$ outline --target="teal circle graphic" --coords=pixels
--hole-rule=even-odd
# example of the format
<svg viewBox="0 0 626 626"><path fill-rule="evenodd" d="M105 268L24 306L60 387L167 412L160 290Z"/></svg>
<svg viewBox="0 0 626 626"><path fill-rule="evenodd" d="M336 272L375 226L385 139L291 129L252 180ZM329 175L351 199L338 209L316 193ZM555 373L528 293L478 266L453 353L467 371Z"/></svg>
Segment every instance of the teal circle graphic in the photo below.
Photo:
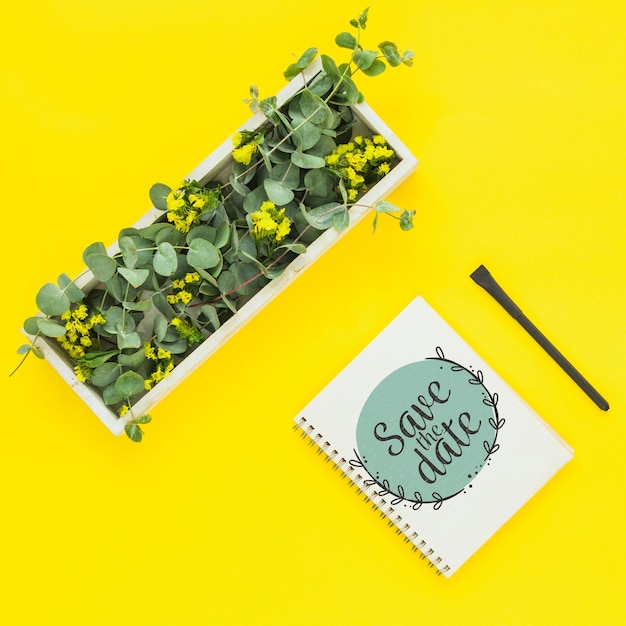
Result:
<svg viewBox="0 0 626 626"><path fill-rule="evenodd" d="M358 420L356 435L359 460L376 484L383 488L383 492L395 495L398 502L405 500L418 504L433 503L437 505L463 491L483 468L490 456L499 447L496 443L497 433L504 421L499 420L496 407L497 394L491 395L483 384L481 371L473 372L454 362L441 358L433 358L406 365L394 371L379 383L365 402ZM439 348L437 354L444 356Z"/></svg>

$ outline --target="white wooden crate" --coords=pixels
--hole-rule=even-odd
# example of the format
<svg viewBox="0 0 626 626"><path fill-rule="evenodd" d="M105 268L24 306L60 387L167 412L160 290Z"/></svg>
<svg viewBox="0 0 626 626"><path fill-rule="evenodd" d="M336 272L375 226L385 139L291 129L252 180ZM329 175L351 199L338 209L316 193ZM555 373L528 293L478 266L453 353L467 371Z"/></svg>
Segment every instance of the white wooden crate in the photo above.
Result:
<svg viewBox="0 0 626 626"><path fill-rule="evenodd" d="M363 134L378 134L384 137L397 156L398 162L388 174L361 197L359 205L350 209L350 226L339 233L331 228L323 233L308 246L307 252L294 259L279 278L273 280L265 286L175 368L170 376L161 381L132 405L135 417L148 412L180 383L208 359L212 354L280 293L317 259L371 211L367 208L387 196L417 168L417 159L373 110L366 103L351 106L357 120L357 129ZM63 379L81 398L112 433L118 435L123 434L126 423L132 419L130 413L121 418L105 404L96 389L77 380L73 370L73 364L68 360L56 341L41 336L36 343L47 360ZM184 178L204 183L213 180L227 180L232 161L232 135L239 130L255 130L267 121L263 113L257 113L232 134ZM291 98L304 84L303 76L298 76L288 83L277 95L277 103L279 107ZM152 208L134 224L134 228L143 228L162 218L163 212ZM99 283L88 270L75 283L87 293ZM310 81L321 69L321 64L318 60L305 71L306 80ZM119 250L117 242L108 248L109 254L116 254Z"/></svg>

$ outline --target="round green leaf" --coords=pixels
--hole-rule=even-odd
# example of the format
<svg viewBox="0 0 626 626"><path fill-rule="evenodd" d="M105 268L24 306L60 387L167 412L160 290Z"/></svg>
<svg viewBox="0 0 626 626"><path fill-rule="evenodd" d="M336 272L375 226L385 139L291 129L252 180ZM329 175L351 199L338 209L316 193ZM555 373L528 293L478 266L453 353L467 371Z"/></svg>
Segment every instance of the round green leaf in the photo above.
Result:
<svg viewBox="0 0 626 626"><path fill-rule="evenodd" d="M109 406L121 403L126 399L124 396L115 389L115 384L111 383L104 388L102 392L103 399L106 406Z"/></svg>
<svg viewBox="0 0 626 626"><path fill-rule="evenodd" d="M363 70L363 72L366 76L373 77L381 74L385 71L387 67L383 61L379 59L375 59L369 67Z"/></svg>
<svg viewBox="0 0 626 626"><path fill-rule="evenodd" d="M222 272L218 278L218 283L221 293L227 293L234 289L237 285L235 276L230 270L226 270Z"/></svg>
<svg viewBox="0 0 626 626"><path fill-rule="evenodd" d="M132 316L119 307L110 307L105 313L105 318L104 331L115 334L126 334L134 331L136 324Z"/></svg>
<svg viewBox="0 0 626 626"><path fill-rule="evenodd" d="M85 293L70 279L68 275L63 273L58 277L57 282L58 286L63 290L70 299L71 302L74 303L81 301L85 297Z"/></svg>
<svg viewBox="0 0 626 626"><path fill-rule="evenodd" d="M119 365L114 362L107 362L93 369L89 382L98 387L104 387L114 382L118 376L119 370Z"/></svg>
<svg viewBox="0 0 626 626"><path fill-rule="evenodd" d="M127 267L119 267L118 270L119 274L130 283L133 287L137 288L141 286L148 278L150 273L148 269L131 269Z"/></svg>
<svg viewBox="0 0 626 626"><path fill-rule="evenodd" d="M52 320L44 318L39 318L38 327L41 333L46 336L51 337L61 337L66 334L65 326L58 323Z"/></svg>
<svg viewBox="0 0 626 626"><path fill-rule="evenodd" d="M185 240L185 234L179 231L171 224L167 224L156 232L154 242L158 245L166 242L172 245L182 245Z"/></svg>
<svg viewBox="0 0 626 626"><path fill-rule="evenodd" d="M85 261L88 267L97 279L103 282L107 281L114 276L117 268L117 265L115 261L105 253L97 253L99 252L90 254L85 257Z"/></svg>
<svg viewBox="0 0 626 626"><path fill-rule="evenodd" d="M186 241L189 245L194 239L201 238L215 244L216 236L216 229L211 226L204 224L193 227L187 234L186 237Z"/></svg>
<svg viewBox="0 0 626 626"><path fill-rule="evenodd" d="M335 230L339 231L343 230L349 226L349 214L346 206L342 206L341 209L334 213L333 214L333 225Z"/></svg>
<svg viewBox="0 0 626 626"><path fill-rule="evenodd" d="M325 197L331 194L336 184L337 180L335 176L326 169L316 169L308 171L304 177L304 184L309 194L314 196Z"/></svg>
<svg viewBox="0 0 626 626"><path fill-rule="evenodd" d="M52 283L46 283L39 291L36 296L36 304L42 313L53 316L62 314L69 309L71 303L69 297L56 285Z"/></svg>
<svg viewBox="0 0 626 626"><path fill-rule="evenodd" d="M301 71L301 70L295 63L291 63L288 67L284 72L284 76L287 81L290 81L296 77Z"/></svg>
<svg viewBox="0 0 626 626"><path fill-rule="evenodd" d="M136 443L141 443L143 436L143 431L138 424L134 423L129 423L124 426L125 433L130 440Z"/></svg>
<svg viewBox="0 0 626 626"><path fill-rule="evenodd" d="M323 68L325 73L333 79L340 79L341 75L337 66L335 62L332 58L327 55L321 55L322 63Z"/></svg>
<svg viewBox="0 0 626 626"><path fill-rule="evenodd" d="M145 351L142 346L142 348L130 354L119 354L117 358L118 364L122 366L128 367L136 371L142 364L146 359Z"/></svg>
<svg viewBox="0 0 626 626"><path fill-rule="evenodd" d="M308 209L302 204L300 205L301 211L308 223L315 228L319 230L325 230L334 224L334 214L345 210L345 206L336 202L332 202L315 208Z"/></svg>
<svg viewBox="0 0 626 626"><path fill-rule="evenodd" d="M307 249L306 245L299 243L293 243L291 244L285 244L280 246L276 249L286 249L297 254L302 254L306 253Z"/></svg>
<svg viewBox="0 0 626 626"><path fill-rule="evenodd" d="M207 318L216 331L220 326L220 321L215 307L207 304L202 306L201 309L202 314Z"/></svg>
<svg viewBox="0 0 626 626"><path fill-rule="evenodd" d="M223 222L217 230L216 236L214 244L217 248L221 248L225 246L228 242L230 237L230 224L227 222Z"/></svg>
<svg viewBox="0 0 626 626"><path fill-rule="evenodd" d="M400 217L400 226L403 231L408 231L414 228L413 220L415 214L415 210L404 210Z"/></svg>
<svg viewBox="0 0 626 626"><path fill-rule="evenodd" d="M314 47L310 47L300 56L296 63L296 66L301 69L306 69L317 55L318 49Z"/></svg>
<svg viewBox="0 0 626 626"><path fill-rule="evenodd" d="M96 242L89 245L84 251L82 257L84 262L87 263L86 258L90 255L95 253L106 254L106 248L102 242Z"/></svg>
<svg viewBox="0 0 626 626"><path fill-rule="evenodd" d="M375 210L380 213L392 213L400 211L400 208L390 202L383 200L379 200L374 206Z"/></svg>
<svg viewBox="0 0 626 626"><path fill-rule="evenodd" d="M299 150L304 151L315 146L322 136L322 127L309 121L294 119L293 140Z"/></svg>
<svg viewBox="0 0 626 626"><path fill-rule="evenodd" d="M368 69L376 59L378 55L377 51L359 49L354 54L354 61L357 66L363 71Z"/></svg>
<svg viewBox="0 0 626 626"><path fill-rule="evenodd" d="M350 49L355 49L357 46L357 40L351 33L343 32L335 37L335 43L340 47Z"/></svg>
<svg viewBox="0 0 626 626"><path fill-rule="evenodd" d="M39 327L38 325L41 318L40 316L34 316L28 318L24 321L23 328L26 333L30 335L36 335L39 331Z"/></svg>
<svg viewBox="0 0 626 626"><path fill-rule="evenodd" d="M306 169L316 169L320 168L325 167L326 163L324 158L318 156L302 153L295 152L291 154L291 159L293 163L299 167Z"/></svg>
<svg viewBox="0 0 626 626"><path fill-rule="evenodd" d="M118 341L117 341L119 349L138 349L141 345L141 340L140 335L136 332L127 333L120 332L118 335Z"/></svg>
<svg viewBox="0 0 626 626"><path fill-rule="evenodd" d="M268 199L267 195L263 186L259 186L250 192L245 198L243 204L243 208L247 213L251 213L259 209L261 204Z"/></svg>
<svg viewBox="0 0 626 626"><path fill-rule="evenodd" d="M319 124L326 128L331 128L334 118L332 111L323 99L308 89L302 92L300 99L300 106L302 113L307 120L315 124Z"/></svg>
<svg viewBox="0 0 626 626"><path fill-rule="evenodd" d="M149 194L152 202L155 208L162 211L167 211L167 206L166 199L170 192L171 192L171 188L161 183L155 183L151 188Z"/></svg>
<svg viewBox="0 0 626 626"><path fill-rule="evenodd" d="M397 45L393 42L385 41L380 43L378 47L383 53L386 59L390 66L395 67L401 65L402 59L397 47Z"/></svg>
<svg viewBox="0 0 626 626"><path fill-rule="evenodd" d="M220 257L220 252L213 244L206 240L201 238L198 238L191 241L187 255L187 261L191 267L205 269L213 267L219 263Z"/></svg>
<svg viewBox="0 0 626 626"><path fill-rule="evenodd" d="M244 184L243 184L239 178L233 174L229 178L229 182L234 191L238 194L245 197L248 192L249 194L249 188Z"/></svg>
<svg viewBox="0 0 626 626"><path fill-rule="evenodd" d="M325 157L331 154L336 147L335 141L329 136L323 133L320 140L313 146L307 150L307 153L316 156Z"/></svg>
<svg viewBox="0 0 626 626"><path fill-rule="evenodd" d="M121 303L125 310L132 311L145 312L149 311L152 307L151 298L146 298L148 299L137 301L125 301Z"/></svg>
<svg viewBox="0 0 626 626"><path fill-rule="evenodd" d="M163 242L158 245L153 261L153 265L155 272L163 276L170 276L174 274L178 267L178 261L176 251L170 242Z"/></svg>
<svg viewBox="0 0 626 626"><path fill-rule="evenodd" d="M133 268L137 266L138 256L137 248L133 239L128 236L120 237L119 245L123 260L127 268Z"/></svg>
<svg viewBox="0 0 626 626"><path fill-rule="evenodd" d="M116 393L123 398L130 398L145 392L144 380L140 375L132 371L127 371L118 377L114 384L114 389Z"/></svg>
<svg viewBox="0 0 626 626"><path fill-rule="evenodd" d="M281 182L266 178L263 182L265 190L270 200L278 206L284 206L293 200L295 193Z"/></svg>
<svg viewBox="0 0 626 626"><path fill-rule="evenodd" d="M297 167L289 160L283 163L277 164L272 168L269 178L280 183L289 189L294 190L298 189L300 187L301 169Z"/></svg>
<svg viewBox="0 0 626 626"><path fill-rule="evenodd" d="M118 354L118 350L114 350L110 351L100 351L87 353L81 360L81 363L87 366L92 369L96 368L107 362L109 359Z"/></svg>
<svg viewBox="0 0 626 626"><path fill-rule="evenodd" d="M168 328L168 322L166 318L160 315L156 315L154 321L154 330L156 338L161 341L163 340L167 332Z"/></svg>

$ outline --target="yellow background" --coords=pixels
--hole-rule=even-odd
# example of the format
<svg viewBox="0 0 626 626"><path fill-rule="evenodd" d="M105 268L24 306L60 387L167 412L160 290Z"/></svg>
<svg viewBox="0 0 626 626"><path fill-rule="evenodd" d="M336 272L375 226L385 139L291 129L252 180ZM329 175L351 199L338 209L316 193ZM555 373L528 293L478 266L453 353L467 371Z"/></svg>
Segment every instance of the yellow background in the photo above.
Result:
<svg viewBox="0 0 626 626"><path fill-rule="evenodd" d="M8 624L101 625L292 624L623 624L626 620L625 471L626 179L626 4L614 1L372 0L365 43L390 39L415 51L415 65L359 82L370 104L421 160L417 172L389 199L417 212L414 230L406 235L385 218L373 237L369 221L359 225L156 409L141 446L111 435L46 364L31 358L13 379L6 376L17 361L21 321L34 312L34 295L44 282L81 271L81 251L95 239L108 243L149 208L148 189L156 181L174 184L249 117L243 99L254 82L267 97L283 86L282 70L309 45L340 56L332 41L366 5L354 1L282 2L21 0L3 7L1 44L3 248L2 326L3 340L0 548L0 622ZM292 430L292 420L302 406L418 293L424 296L577 451L572 461L448 581L438 576ZM525 333L468 275L483 262L527 313L608 399L612 409L602 413Z"/></svg>

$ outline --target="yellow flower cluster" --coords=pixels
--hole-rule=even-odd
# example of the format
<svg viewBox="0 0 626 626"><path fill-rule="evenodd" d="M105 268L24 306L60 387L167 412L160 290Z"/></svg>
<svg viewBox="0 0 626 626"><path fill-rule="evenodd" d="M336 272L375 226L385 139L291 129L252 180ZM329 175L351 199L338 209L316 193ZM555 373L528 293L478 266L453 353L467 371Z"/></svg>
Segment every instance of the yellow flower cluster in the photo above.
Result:
<svg viewBox="0 0 626 626"><path fill-rule="evenodd" d="M175 327L181 338L186 339L190 345L194 343L201 343L203 340L203 336L199 329L195 327L190 323L175 317L171 321L171 325Z"/></svg>
<svg viewBox="0 0 626 626"><path fill-rule="evenodd" d="M235 133L232 138L232 142L235 147L232 152L232 156L235 161L244 165L249 165L251 162L258 149L258 145L261 137L248 131L241 132Z"/></svg>
<svg viewBox="0 0 626 626"><path fill-rule="evenodd" d="M186 274L184 278L173 280L172 287L177 291L166 296L167 301L171 304L182 303L187 304L194 298L194 293L188 289L191 286L200 281L200 275L196 272L191 272Z"/></svg>
<svg viewBox="0 0 626 626"><path fill-rule="evenodd" d="M183 181L178 188L170 191L166 198L167 212L167 218L180 232L187 233L194 225L198 224L203 213L213 210L217 207L218 202L218 198L215 190L203 188L200 184L194 181Z"/></svg>
<svg viewBox="0 0 626 626"><path fill-rule="evenodd" d="M270 244L280 243L289 233L291 229L291 221L285 215L285 209L277 209L272 201L267 201L262 203L258 211L253 212L250 216L253 223L252 236L258 240L265 240Z"/></svg>
<svg viewBox="0 0 626 626"><path fill-rule="evenodd" d="M392 160L395 156L394 151L388 147L385 139L378 134L370 138L357 135L350 143L338 145L332 153L325 158L327 167L339 173L344 181L348 195L348 200L352 202L361 194L367 190L367 184L377 181L390 172Z"/></svg>
<svg viewBox="0 0 626 626"><path fill-rule="evenodd" d="M144 379L144 386L146 390L150 390L154 385L170 375L174 367L171 352L160 347L153 346L151 342L144 343L144 353L147 359L153 361L156 365L154 370L148 379Z"/></svg>
<svg viewBox="0 0 626 626"><path fill-rule="evenodd" d="M92 333L94 326L105 323L105 319L100 313L90 314L88 308L85 304L81 303L73 309L69 309L61 315L61 320L65 322L65 334L57 338L62 347L72 359L76 360L85 356L87 349L91 347L97 342L97 337ZM81 382L85 382L90 374L89 368L85 367L76 366L75 371L77 377Z"/></svg>

